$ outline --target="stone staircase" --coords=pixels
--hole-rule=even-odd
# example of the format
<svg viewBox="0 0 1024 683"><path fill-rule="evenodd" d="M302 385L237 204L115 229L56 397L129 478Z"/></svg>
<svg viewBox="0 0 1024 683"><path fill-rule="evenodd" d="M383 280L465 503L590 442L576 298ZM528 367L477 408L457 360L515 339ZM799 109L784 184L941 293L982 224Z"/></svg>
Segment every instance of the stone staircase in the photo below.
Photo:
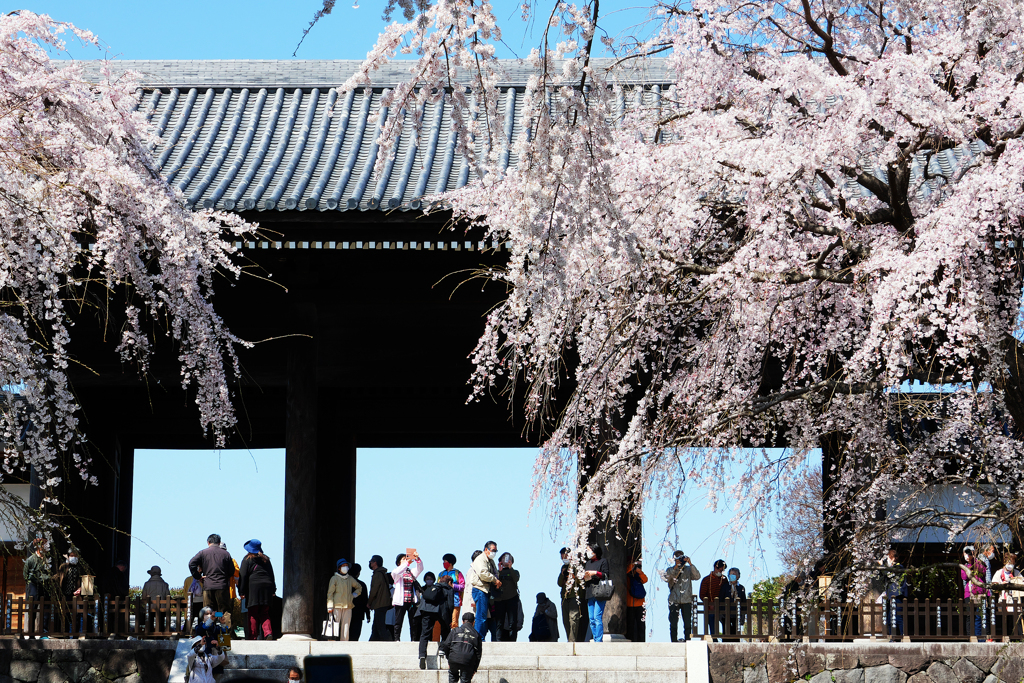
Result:
<svg viewBox="0 0 1024 683"><path fill-rule="evenodd" d="M687 683L687 653L694 644L608 642L604 643L485 643L480 669L474 678L474 683ZM228 683L233 679L244 677L285 682L289 666L302 666L305 655L346 654L352 655L355 683L447 683L447 671L442 661L439 669L436 643L429 643L426 671L418 668L418 644L407 642L396 643L293 641L234 641L220 683ZM703 677L698 674L690 683L699 683L708 679L705 672ZM183 683L172 676L170 683Z"/></svg>

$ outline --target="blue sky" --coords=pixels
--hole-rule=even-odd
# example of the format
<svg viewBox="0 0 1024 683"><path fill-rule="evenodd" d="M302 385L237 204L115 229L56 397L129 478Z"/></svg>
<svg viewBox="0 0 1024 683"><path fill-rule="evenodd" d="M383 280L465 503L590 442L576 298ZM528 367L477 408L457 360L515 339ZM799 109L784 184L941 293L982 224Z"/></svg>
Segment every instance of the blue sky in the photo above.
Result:
<svg viewBox="0 0 1024 683"><path fill-rule="evenodd" d="M525 610L531 613L536 592L557 593L558 551L568 534L552 527L545 509L530 510L534 450L499 451L359 450L356 560L364 564L373 553L390 558L408 546L417 546L430 569L438 571L442 553L454 552L466 568L471 552L490 538L516 556ZM131 581L140 586L150 565L161 565L168 583L182 586L187 575L187 562L211 532L219 532L237 557L245 540L258 537L271 557L280 559L283 534L283 450L263 451L138 451L136 455ZM70 43L68 56L78 59L289 59L320 0L282 2L278 0L179 0L173 4L117 0L48 0L17 5L93 31L101 40L101 48ZM707 511L703 495L694 491L677 523L678 543L704 572L719 556L744 569L744 584L780 571L773 547L760 553L740 542L729 555L722 552L729 514ZM379 0L362 0L357 9L345 0L306 39L296 57L303 59L360 59L366 56L382 26ZM519 1L495 0L497 17L506 19L499 57L524 57L539 39L540 33L521 21ZM645 35L646 9L605 0L599 25L611 36ZM209 510L202 519L216 519L216 529L166 513L166 505L150 505L150 501L167 499L166 472L197 472L204 485L174 491L179 511ZM646 569L665 566L662 544L668 525L663 509L645 510ZM398 463L404 472L416 468L420 492L397 511L384 492L393 489L390 476ZM649 627L655 640L667 640L666 584L655 580L649 588ZM457 502L465 494L476 494L483 471L486 462L486 502L468 506Z"/></svg>
<svg viewBox="0 0 1024 683"><path fill-rule="evenodd" d="M100 38L104 48L70 46L72 56L79 59L93 59L106 56L130 59L290 59L303 32L322 0L214 0L179 0L173 3L143 2L120 0L41 0L16 5L89 30ZM331 15L324 18L304 42L296 57L306 59L363 59L382 27L380 0L361 0L355 8L351 0L340 0ZM525 57L541 37L534 25L521 22L521 1L493 0L494 11L502 23L504 44L497 55L504 58ZM647 35L650 29L643 27L649 9L619 1L603 2L599 24L610 36ZM541 11L548 13L551 6L541 3Z"/></svg>
<svg viewBox="0 0 1024 683"><path fill-rule="evenodd" d="M361 449L358 453L356 560L366 566L370 555L381 554L389 565L407 547L417 547L428 571L440 572L443 553L454 552L465 571L471 554L488 540L498 542L499 550L512 552L521 575L520 590L526 612L531 615L537 592L557 595L558 550L568 539L570 531L553 526L548 509L530 509L535 449ZM147 579L146 570L154 564L161 565L165 579L172 585L183 585L188 574L187 561L204 546L208 533L220 533L233 555L240 558L244 541L258 537L272 559L280 559L283 540L284 450L255 451L136 451L133 524L130 576L132 585L140 585ZM766 547L763 554L742 538L727 552L724 547L731 512L707 511L703 494L689 493L669 545L685 550L704 574L719 557L742 570L744 584L750 589L757 579L782 572L773 547ZM669 523L663 507L649 506L644 515L645 565L648 576L648 636L659 641L668 641L667 589L650 569L667 567L666 531ZM167 472L199 472L204 485L176 491L175 499L182 510L209 510L201 523L183 522L181 517L166 515L166 505L150 505L151 500L165 501ZM416 492L395 507L394 471L416 472ZM761 532L770 527L770 520L760 519L757 526Z"/></svg>

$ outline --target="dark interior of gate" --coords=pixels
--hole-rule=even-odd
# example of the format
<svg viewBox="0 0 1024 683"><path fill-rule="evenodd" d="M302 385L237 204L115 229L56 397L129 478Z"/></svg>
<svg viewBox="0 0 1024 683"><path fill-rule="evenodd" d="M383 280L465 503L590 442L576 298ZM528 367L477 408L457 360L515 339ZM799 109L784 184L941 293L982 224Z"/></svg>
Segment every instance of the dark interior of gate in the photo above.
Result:
<svg viewBox="0 0 1024 683"><path fill-rule="evenodd" d="M239 422L228 448L286 448L284 631L313 633L312 605L320 603L335 558L350 555L354 544L357 447L517 447L527 445L521 418L511 417L507 397L467 404L471 352L483 328L485 314L503 295L499 287L471 277L476 270L500 265L507 255L482 235L449 229L447 212L424 215L419 196L460 186L470 179L469 165L455 154L447 111L432 108L418 144L407 132L394 163L379 177L371 172L376 153L373 115L381 88L347 98L333 90L354 63L289 62L256 73L232 63L135 63L123 64L141 72L147 87L139 100L162 137L154 152L162 171L195 207L233 208L260 225L258 234L241 244L248 271L236 282L226 278L218 284L214 304L234 334L257 345L239 351L243 374L233 396ZM75 349L81 361L99 373L78 369L73 380L84 410L84 429L93 445L98 488L67 483L65 494L74 541L101 568L129 553L134 449L211 448L214 443L201 431L195 402L181 388L175 348L156 339L157 358L144 379L132 367L122 367L115 352L120 324L115 316L86 343ZM166 498L150 502L178 516L175 491L202 484L202 473L182 472L168 461ZM522 88L502 86L509 137L518 132L517 110Z"/></svg>

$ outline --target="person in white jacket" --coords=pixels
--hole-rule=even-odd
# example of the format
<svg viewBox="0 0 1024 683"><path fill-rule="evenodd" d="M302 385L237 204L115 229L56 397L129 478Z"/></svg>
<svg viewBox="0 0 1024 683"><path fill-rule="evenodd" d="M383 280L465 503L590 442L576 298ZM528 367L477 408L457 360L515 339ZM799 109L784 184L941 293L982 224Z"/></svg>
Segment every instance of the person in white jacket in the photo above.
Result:
<svg viewBox="0 0 1024 683"><path fill-rule="evenodd" d="M1015 607L1021 605L1021 597L1024 597L1024 590L1002 590L999 594L998 601L1004 604L1006 612L1013 616L1007 616L1007 621L1004 625L1003 634L1008 636L1012 629L1013 635L1021 635L1021 619L1023 615ZM1015 566L1016 556L1012 553L1005 553L1003 557L1003 566L992 574L992 584L1024 584L1024 578Z"/></svg>
<svg viewBox="0 0 1024 683"><path fill-rule="evenodd" d="M396 557L396 568L392 573L394 589L392 601L395 611L394 636L395 641L399 641L405 616L416 609L415 580L423 572L423 564L416 552L411 555L401 554ZM417 640L414 627L410 616L410 640Z"/></svg>
<svg viewBox="0 0 1024 683"><path fill-rule="evenodd" d="M362 590L359 584L353 577L349 576L349 562L343 558L338 560L337 571L330 581L327 596L327 605L329 616L333 617L334 625L331 636L336 631L340 641L348 641L352 614L355 597L361 595Z"/></svg>

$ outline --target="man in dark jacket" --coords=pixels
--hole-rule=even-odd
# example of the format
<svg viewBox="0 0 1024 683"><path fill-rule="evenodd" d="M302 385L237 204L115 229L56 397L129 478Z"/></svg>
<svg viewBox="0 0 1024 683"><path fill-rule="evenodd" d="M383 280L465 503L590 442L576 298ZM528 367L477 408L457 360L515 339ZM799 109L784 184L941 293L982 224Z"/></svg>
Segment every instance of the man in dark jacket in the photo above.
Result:
<svg viewBox="0 0 1024 683"><path fill-rule="evenodd" d="M212 608L214 612L228 613L232 612L233 602L230 597L230 582L235 572L235 567L231 557L227 550L221 548L221 537L217 534L211 534L208 538L208 547L195 555L188 564L192 576L196 579L203 581L203 606Z"/></svg>
<svg viewBox="0 0 1024 683"><path fill-rule="evenodd" d="M528 639L532 642L557 642L559 637L558 626L557 609L553 602L543 592L537 594L537 607L532 622L532 631Z"/></svg>
<svg viewBox="0 0 1024 683"><path fill-rule="evenodd" d="M433 572L427 572L424 576L424 586L420 592L419 613L421 620L421 626L419 644L419 661L420 669L426 669L426 663L427 645L432 636L434 624L439 622L442 641L449 635L451 615L454 608L454 592L450 585L450 577L443 577L442 582L437 582Z"/></svg>
<svg viewBox="0 0 1024 683"><path fill-rule="evenodd" d="M462 625L450 632L448 637L441 644L439 650L447 658L449 670L449 683L470 683L479 666L482 655L482 642L480 636L472 625L476 617L470 613L465 613L462 618Z"/></svg>
<svg viewBox="0 0 1024 683"><path fill-rule="evenodd" d="M370 612L367 607L368 603L368 589L365 583L359 580L361 569L361 565L357 563L351 566L349 573L356 581L360 588L360 595L353 597L353 612L352 612L349 636L349 641L358 641L361 633L364 618L368 624L370 621Z"/></svg>
<svg viewBox="0 0 1024 683"><path fill-rule="evenodd" d="M369 562L369 567L372 571L372 575L367 606L373 613L373 620L370 641L392 641L393 637L386 624L386 616L391 607L391 596L389 588L390 574L383 566L383 558L378 555L374 555Z"/></svg>

